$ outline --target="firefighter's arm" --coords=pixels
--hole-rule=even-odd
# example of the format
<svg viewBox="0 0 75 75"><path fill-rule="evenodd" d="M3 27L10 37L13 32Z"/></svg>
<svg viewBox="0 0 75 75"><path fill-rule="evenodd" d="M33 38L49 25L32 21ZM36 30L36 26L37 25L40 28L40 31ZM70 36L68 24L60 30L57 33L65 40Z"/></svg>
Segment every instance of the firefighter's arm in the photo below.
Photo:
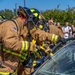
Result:
<svg viewBox="0 0 75 75"><path fill-rule="evenodd" d="M66 43L65 39L60 37L60 36L54 34L46 33L46 39L49 41L53 42L55 44L58 42Z"/></svg>
<svg viewBox="0 0 75 75"><path fill-rule="evenodd" d="M39 30L35 30L37 31L33 33L33 39L35 39L37 41L41 41L42 42L47 40L52 42L55 43L57 42L58 38L58 36L54 34L51 34L42 30L38 29Z"/></svg>
<svg viewBox="0 0 75 75"><path fill-rule="evenodd" d="M39 41L37 42L42 42L47 39L46 38L46 37L43 30L37 29L36 31L31 34L31 37L37 41L35 42Z"/></svg>
<svg viewBox="0 0 75 75"><path fill-rule="evenodd" d="M22 51L20 52L30 50L32 50L30 51L34 50L35 46L36 45L32 43L27 41L20 41L20 39L18 35L16 27L11 26L7 28L2 29L4 30L2 31L5 32L2 36L2 38L3 46L7 49L17 51Z"/></svg>
<svg viewBox="0 0 75 75"><path fill-rule="evenodd" d="M32 38L36 40L36 42L42 42L46 40L53 42L55 45L59 40L63 39L58 36L59 35L51 34L42 30L39 29L37 30L33 33L32 34ZM63 41L64 41L65 40L63 40Z"/></svg>
<svg viewBox="0 0 75 75"><path fill-rule="evenodd" d="M54 42L52 43L56 44L58 40L58 35L48 33L44 33L46 34L46 39L49 41Z"/></svg>

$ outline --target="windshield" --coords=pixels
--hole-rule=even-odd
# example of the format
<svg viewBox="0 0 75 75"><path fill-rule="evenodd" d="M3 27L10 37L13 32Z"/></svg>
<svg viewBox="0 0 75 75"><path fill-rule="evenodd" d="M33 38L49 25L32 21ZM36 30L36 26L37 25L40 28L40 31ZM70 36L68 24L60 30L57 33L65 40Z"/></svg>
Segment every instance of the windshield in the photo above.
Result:
<svg viewBox="0 0 75 75"><path fill-rule="evenodd" d="M51 60L50 58L50 60L45 63L47 64L44 64L42 68L41 68L37 71L36 72L34 75L75 75L75 41L73 41L73 42L65 46L56 52L52 58Z"/></svg>

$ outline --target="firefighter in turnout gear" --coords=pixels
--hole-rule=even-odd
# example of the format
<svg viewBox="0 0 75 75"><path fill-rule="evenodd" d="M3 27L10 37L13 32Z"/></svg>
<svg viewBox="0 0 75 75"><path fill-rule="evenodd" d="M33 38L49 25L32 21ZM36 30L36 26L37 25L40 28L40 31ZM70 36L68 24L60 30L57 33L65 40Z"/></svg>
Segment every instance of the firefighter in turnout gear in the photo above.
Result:
<svg viewBox="0 0 75 75"><path fill-rule="evenodd" d="M48 41L54 43L55 45L58 41L62 41L64 43L65 42L64 39L59 38L59 36L54 34L55 33L50 33L46 32L47 30L46 25L44 24L46 24L43 18L42 19L42 15L40 15L40 12L36 9L32 8L26 11L30 11L31 14L30 15L32 14L32 16L31 16L34 23L33 24L36 26L31 30L30 29L30 34L33 40L33 42L39 45L40 45L40 49L44 50L46 53L47 54L51 55L52 56L53 55L50 50L50 49L51 48L46 45L42 45L44 41ZM46 47L47 46L46 50L44 47ZM47 52L50 51L50 54ZM30 23L29 21L28 23ZM28 24L28 26L29 26L29 25ZM32 23L31 23L31 24L32 24Z"/></svg>
<svg viewBox="0 0 75 75"><path fill-rule="evenodd" d="M36 9L34 10L34 9L28 9L28 8L25 8L29 16L29 18L28 18L28 22L27 22L28 25L27 26L30 26L26 28L28 29L28 32L30 36L29 36L29 39L31 39L31 40L33 43L36 43L39 47L41 49L46 52L46 51L49 51L50 49L48 46L47 48L44 48L44 46L46 47L45 45L42 45L43 41L47 40L53 42L55 44L57 42L58 39L58 36L54 34L50 34L44 31L44 29L41 29L41 30L39 28L42 25L42 22L41 22L42 20L38 23L39 19L37 18L37 15L38 17L41 18L39 17L39 10L38 13L37 12L35 12L35 10L38 10ZM36 54L36 55L34 59L36 60L38 58L38 59L41 59L40 56L38 52L35 52L34 56ZM34 61L33 61L33 64L32 64L34 68ZM37 24L40 24L38 28ZM34 11L34 14L32 13ZM25 33L23 33L23 36ZM24 30L23 32L25 32ZM31 27L31 26L33 26ZM30 38L30 37L32 37ZM55 39L53 40L53 39ZM25 26L26 27L26 26ZM44 27L44 26L43 26ZM45 50L46 50L46 51ZM36 58L36 59L35 58ZM36 65L35 66L36 66Z"/></svg>
<svg viewBox="0 0 75 75"><path fill-rule="evenodd" d="M58 36L54 34L50 34L47 32L45 32L43 27L45 27L45 25L42 25L43 22L45 21L43 20L43 22L41 22L42 20L39 22L39 18L41 18L40 13L37 9L31 8L29 10L28 8L25 8L27 12L29 13L29 18L27 23L28 23L28 25L26 25L30 27L30 29L28 28L28 32L31 32L29 33L31 35L32 39L35 39L36 40L36 42L41 42L45 40L48 40L52 42L56 43L58 39ZM39 27L41 27L41 29ZM42 26L44 26L42 27ZM33 25L34 24L34 25ZM54 39L54 40L53 40Z"/></svg>
<svg viewBox="0 0 75 75"><path fill-rule="evenodd" d="M37 42L40 41L41 43L42 41L47 40L53 42L53 43L57 43L57 41L59 40L59 35L54 33L49 33L45 31L48 29L46 28L46 23L41 13L37 9L31 8L30 11L32 14L33 15L33 18L32 19L33 19L34 23L35 24L36 28L35 27L30 32L33 39L35 39ZM61 40L62 38L60 39L60 41L64 42L64 40ZM35 19L34 19L35 18Z"/></svg>
<svg viewBox="0 0 75 75"><path fill-rule="evenodd" d="M3 75L8 75L14 73L16 73L16 75L23 75L30 74L30 69L28 68L23 67L21 63L20 62L21 59L25 59L23 60L27 59L25 58L28 52L30 52L34 51L36 46L35 45L34 43L26 41L27 34L28 32L26 28L24 28L24 25L26 25L28 17L28 15L25 10L25 9L20 6L18 12L18 17L15 19L3 22L0 26L0 40L1 44L0 51L0 74ZM25 30L25 32L22 31ZM17 72L16 70L17 68Z"/></svg>
<svg viewBox="0 0 75 75"><path fill-rule="evenodd" d="M63 38L64 36L63 32L61 28L54 25L49 25L49 33L52 33L58 35Z"/></svg>

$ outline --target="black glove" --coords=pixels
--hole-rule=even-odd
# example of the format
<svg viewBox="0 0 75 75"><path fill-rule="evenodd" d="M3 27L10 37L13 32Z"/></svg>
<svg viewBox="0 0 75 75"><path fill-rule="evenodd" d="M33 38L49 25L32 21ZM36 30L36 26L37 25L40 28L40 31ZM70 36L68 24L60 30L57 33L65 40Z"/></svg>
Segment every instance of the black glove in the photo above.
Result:
<svg viewBox="0 0 75 75"><path fill-rule="evenodd" d="M64 45L66 42L66 40L64 38L58 37L58 42L62 42Z"/></svg>

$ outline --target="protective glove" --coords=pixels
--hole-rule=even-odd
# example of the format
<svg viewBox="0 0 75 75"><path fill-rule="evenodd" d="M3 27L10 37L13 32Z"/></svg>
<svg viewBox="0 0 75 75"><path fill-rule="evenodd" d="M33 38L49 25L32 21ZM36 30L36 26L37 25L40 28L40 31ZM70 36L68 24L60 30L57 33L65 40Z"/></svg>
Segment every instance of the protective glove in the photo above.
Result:
<svg viewBox="0 0 75 75"><path fill-rule="evenodd" d="M32 42L30 42L30 51L32 51L33 52L36 48L36 44Z"/></svg>
<svg viewBox="0 0 75 75"><path fill-rule="evenodd" d="M62 42L64 45L66 42L66 41L63 37L62 39L59 35L58 40L58 42Z"/></svg>
<svg viewBox="0 0 75 75"><path fill-rule="evenodd" d="M46 40L45 31L43 31L39 29L38 29L33 33L31 34L32 38L36 40L37 41L42 41Z"/></svg>
<svg viewBox="0 0 75 75"><path fill-rule="evenodd" d="M44 31L42 31L39 35L39 41L45 41L46 40L46 36Z"/></svg>

